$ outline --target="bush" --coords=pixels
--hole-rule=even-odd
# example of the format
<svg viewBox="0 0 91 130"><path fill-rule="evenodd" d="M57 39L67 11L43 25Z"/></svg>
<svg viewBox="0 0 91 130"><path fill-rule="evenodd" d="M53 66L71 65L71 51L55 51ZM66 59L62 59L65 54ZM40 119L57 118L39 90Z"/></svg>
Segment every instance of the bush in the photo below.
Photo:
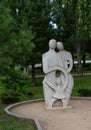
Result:
<svg viewBox="0 0 91 130"><path fill-rule="evenodd" d="M4 88L5 91L2 93L1 94L1 101L6 104L9 103L13 103L24 100L28 100L28 99L32 98L33 94L28 90L28 92L26 89L27 85L28 87L30 83L30 79L24 79L19 73L15 71L11 71L8 75L9 76L4 77L2 80L2 84Z"/></svg>
<svg viewBox="0 0 91 130"><path fill-rule="evenodd" d="M18 89L23 86L25 85L25 83L23 77L21 77L21 75L15 71L11 71L6 77L2 79L2 83L5 88L8 89L14 89L12 90L17 91L17 89Z"/></svg>
<svg viewBox="0 0 91 130"><path fill-rule="evenodd" d="M1 99L3 103L7 104L11 103L15 103L15 102L19 101L20 92L19 94L19 92L15 92L14 90L9 89L9 90L2 93L1 95Z"/></svg>

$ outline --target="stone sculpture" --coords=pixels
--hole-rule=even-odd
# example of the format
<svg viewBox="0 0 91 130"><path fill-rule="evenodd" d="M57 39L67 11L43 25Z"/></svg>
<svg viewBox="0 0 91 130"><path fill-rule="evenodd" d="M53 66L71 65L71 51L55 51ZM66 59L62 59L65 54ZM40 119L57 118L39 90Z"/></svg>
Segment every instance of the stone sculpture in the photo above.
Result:
<svg viewBox="0 0 91 130"><path fill-rule="evenodd" d="M60 101L60 104L62 101L62 105L61 107L57 107L58 108L62 108L69 107L68 103L69 103L70 96L72 91L73 85L74 84L72 76L70 73L71 70L73 65L72 57L70 52L65 51L62 43L61 42L57 42L55 41L57 40L53 39L49 41L49 51L45 53L42 55L43 71L45 73L45 77L43 81L44 96L46 105L47 110L48 109L52 109L56 107L52 107L54 106L53 105L56 101ZM56 46L59 51L60 52L56 52L55 50Z"/></svg>

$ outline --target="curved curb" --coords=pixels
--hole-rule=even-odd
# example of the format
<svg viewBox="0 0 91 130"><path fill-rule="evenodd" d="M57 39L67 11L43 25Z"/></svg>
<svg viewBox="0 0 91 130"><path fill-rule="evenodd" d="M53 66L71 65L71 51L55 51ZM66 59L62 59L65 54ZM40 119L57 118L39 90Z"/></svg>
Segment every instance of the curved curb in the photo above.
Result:
<svg viewBox="0 0 91 130"><path fill-rule="evenodd" d="M21 102L10 105L9 106L5 108L5 111L8 115L16 117L20 119L31 120L29 121L34 121L35 124L37 128L37 130L43 130L38 120L39 119L33 118L29 118L22 116L16 115L18 114L12 114L14 113L10 112L11 109L15 107L20 105L29 103L38 102L44 101L44 99L36 99L38 100L33 100ZM71 99L73 99L80 100L78 99L83 100L91 100L91 97L71 97Z"/></svg>
<svg viewBox="0 0 91 130"><path fill-rule="evenodd" d="M35 124L37 128L37 130L42 130L42 128L38 120L39 119L33 118L29 118L22 116L16 115L18 114L12 114L14 113L10 112L11 109L15 107L20 105L29 103L38 102L45 101L42 99L36 99L38 100L33 100L21 102L10 105L4 109L7 114L11 116L13 116L17 118L27 120L34 121Z"/></svg>
<svg viewBox="0 0 91 130"><path fill-rule="evenodd" d="M75 99L78 100L76 99L80 100L78 99L83 100L91 100L91 97L72 97L69 99Z"/></svg>

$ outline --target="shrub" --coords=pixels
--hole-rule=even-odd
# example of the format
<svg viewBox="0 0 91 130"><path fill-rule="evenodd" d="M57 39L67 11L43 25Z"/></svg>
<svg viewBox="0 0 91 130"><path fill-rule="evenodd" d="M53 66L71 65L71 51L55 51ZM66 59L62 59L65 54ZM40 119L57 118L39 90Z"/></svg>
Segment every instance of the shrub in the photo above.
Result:
<svg viewBox="0 0 91 130"><path fill-rule="evenodd" d="M30 81L31 80L24 79L19 73L15 71L11 71L7 76L2 79L2 84L4 88L5 91L2 93L1 94L1 98L2 102L6 104L9 103L13 103L24 100L30 99L33 95L30 91L26 91L26 84L27 85L29 85ZM23 89L24 87L25 89Z"/></svg>
<svg viewBox="0 0 91 130"><path fill-rule="evenodd" d="M1 95L1 99L3 103L7 104L11 103L15 103L15 102L19 101L19 99L20 93L10 89L9 90L2 93Z"/></svg>
<svg viewBox="0 0 91 130"><path fill-rule="evenodd" d="M9 73L6 77L2 79L2 83L5 88L8 89L14 89L12 90L16 91L21 87L25 85L25 83L23 77L21 77L21 76L18 72L14 71L13 71L9 72Z"/></svg>

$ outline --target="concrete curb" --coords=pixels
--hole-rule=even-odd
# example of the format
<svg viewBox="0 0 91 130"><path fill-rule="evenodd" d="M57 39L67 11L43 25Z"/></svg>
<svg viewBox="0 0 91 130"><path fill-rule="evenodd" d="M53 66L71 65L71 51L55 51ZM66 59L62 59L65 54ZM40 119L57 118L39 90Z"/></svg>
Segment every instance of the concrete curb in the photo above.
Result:
<svg viewBox="0 0 91 130"><path fill-rule="evenodd" d="M38 100L33 100L21 102L10 105L6 108L5 107L5 111L8 115L16 117L20 119L28 120L33 121L34 121L35 124L37 128L37 130L43 130L38 120L39 119L33 118L29 118L22 116L16 115L18 114L12 114L14 113L10 112L11 109L20 105L29 103L38 102L44 101L44 99L36 99ZM78 99L83 100L91 100L91 97L71 97L71 99L73 99L80 100Z"/></svg>
<svg viewBox="0 0 91 130"><path fill-rule="evenodd" d="M21 102L10 105L9 106L5 108L5 111L8 115L13 116L17 118L27 120L34 121L35 124L37 128L37 130L42 130L42 128L38 120L38 119L33 118L29 118L22 116L16 115L18 114L12 114L14 113L10 112L11 109L20 105L29 103L38 102L45 101L42 99L36 99L38 100L33 100Z"/></svg>

